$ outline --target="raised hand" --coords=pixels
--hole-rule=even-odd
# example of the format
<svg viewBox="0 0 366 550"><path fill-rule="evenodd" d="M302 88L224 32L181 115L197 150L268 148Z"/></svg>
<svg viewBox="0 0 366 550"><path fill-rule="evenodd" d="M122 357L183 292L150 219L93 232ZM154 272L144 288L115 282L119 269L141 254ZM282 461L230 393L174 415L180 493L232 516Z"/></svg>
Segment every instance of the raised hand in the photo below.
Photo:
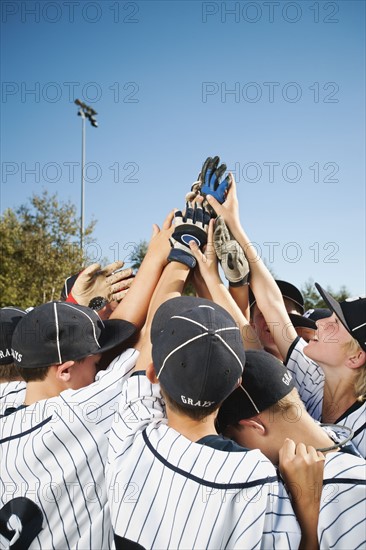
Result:
<svg viewBox="0 0 366 550"><path fill-rule="evenodd" d="M228 175L222 182L221 179L227 167L226 164L219 165L220 159L218 156L212 158L208 157L204 163L202 169L199 179L202 181L201 193L204 197L209 194L212 195L221 205L225 200L230 183Z"/></svg>
<svg viewBox="0 0 366 550"><path fill-rule="evenodd" d="M194 268L196 264L196 260L189 246L190 241L194 241L200 249L207 243L207 230L210 217L200 202L192 203L188 201L186 210L183 215L181 211L177 210L174 215L175 227L174 231L170 239L170 243L172 248L168 257L168 261L177 261L186 265L190 268Z"/></svg>
<svg viewBox="0 0 366 550"><path fill-rule="evenodd" d="M91 300L96 297L101 297L108 301L119 300L125 295L125 291L129 288L133 281L132 272L131 268L120 270L124 265L122 261L116 261L102 268L97 262L89 266L79 274L66 301L88 306Z"/></svg>
<svg viewBox="0 0 366 550"><path fill-rule="evenodd" d="M203 164L201 171L196 182L192 185L191 190L186 196L186 201L192 201L196 196L201 195L205 198L208 194L213 196L220 204L224 202L230 185L230 179L228 175L222 182L221 179L227 167L223 164L219 165L220 159L217 155L214 157L208 157ZM203 205L207 208L207 202L205 199ZM210 206L209 209L211 211Z"/></svg>
<svg viewBox="0 0 366 550"><path fill-rule="evenodd" d="M231 286L242 286L248 282L249 274L249 265L243 250L231 233L222 217L219 216L215 221L214 240L214 246L216 254L220 262L226 278Z"/></svg>

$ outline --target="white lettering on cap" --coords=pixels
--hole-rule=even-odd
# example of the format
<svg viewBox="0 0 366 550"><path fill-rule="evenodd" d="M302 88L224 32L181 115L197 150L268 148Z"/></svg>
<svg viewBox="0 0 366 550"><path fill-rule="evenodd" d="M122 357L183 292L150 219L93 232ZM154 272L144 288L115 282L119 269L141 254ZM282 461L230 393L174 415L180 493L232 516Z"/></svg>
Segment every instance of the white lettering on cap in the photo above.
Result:
<svg viewBox="0 0 366 550"><path fill-rule="evenodd" d="M192 406L203 407L201 408L209 407L215 403L216 402L210 401L203 401L197 400L199 401L194 402L192 398L187 397L183 395L181 395L181 399L184 404L187 404Z"/></svg>
<svg viewBox="0 0 366 550"><path fill-rule="evenodd" d="M283 377L282 380L287 386L289 385L292 379L292 375L288 372L286 372Z"/></svg>
<svg viewBox="0 0 366 550"><path fill-rule="evenodd" d="M22 360L22 354L21 354L15 350L13 349L12 348L11 353L13 357L16 361L21 362Z"/></svg>
<svg viewBox="0 0 366 550"><path fill-rule="evenodd" d="M10 357L12 356L11 352L7 349L6 348L5 354L1 349L0 352L0 359L1 359L5 358Z"/></svg>

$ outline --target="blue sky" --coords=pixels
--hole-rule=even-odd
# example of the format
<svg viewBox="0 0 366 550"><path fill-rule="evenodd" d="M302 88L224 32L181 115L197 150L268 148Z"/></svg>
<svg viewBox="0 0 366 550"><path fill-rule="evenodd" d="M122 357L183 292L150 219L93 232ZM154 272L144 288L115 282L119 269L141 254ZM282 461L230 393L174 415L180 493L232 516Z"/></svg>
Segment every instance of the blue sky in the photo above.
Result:
<svg viewBox="0 0 366 550"><path fill-rule="evenodd" d="M161 223L170 208L180 207L205 158L218 154L236 176L243 226L277 276L300 286L309 278L338 290L344 283L352 295L365 294L365 3L361 1L316 2L304 0L294 2L108 1L2 1L1 76L1 142L2 174L0 200L1 211L19 206L44 188L80 206L81 121L73 102L77 97L97 110L99 128L86 127L87 180L85 186L86 221L96 217L95 243L88 251L97 260L103 257L126 260L137 243L150 237L152 222Z"/></svg>

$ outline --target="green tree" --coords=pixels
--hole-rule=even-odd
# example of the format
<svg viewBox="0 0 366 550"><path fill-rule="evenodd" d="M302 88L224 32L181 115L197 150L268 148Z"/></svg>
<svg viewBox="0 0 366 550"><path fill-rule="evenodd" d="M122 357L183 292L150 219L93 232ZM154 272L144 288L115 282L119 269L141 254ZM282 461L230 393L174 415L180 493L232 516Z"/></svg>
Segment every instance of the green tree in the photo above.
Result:
<svg viewBox="0 0 366 550"><path fill-rule="evenodd" d="M134 269L138 269L140 266L146 254L148 246L148 242L146 240L142 240L134 249L130 257L131 267Z"/></svg>
<svg viewBox="0 0 366 550"><path fill-rule="evenodd" d="M37 305L53 299L59 299L61 289L65 278L81 269L87 260L80 249L79 244L80 221L76 214L76 207L70 202L65 203L59 202L56 194L50 196L46 190L40 195L33 195L29 204L23 204L17 210L7 209L0 218L0 306L15 305L24 308ZM90 241L90 237L95 225L94 220L85 230L85 245Z"/></svg>
<svg viewBox="0 0 366 550"><path fill-rule="evenodd" d="M305 307L305 311L309 309L326 308L327 306L316 289L313 279L308 279L304 284L301 291L304 297ZM349 297L350 293L344 285L337 291L334 291L331 287L327 286L325 290L331 294L337 301L342 301Z"/></svg>

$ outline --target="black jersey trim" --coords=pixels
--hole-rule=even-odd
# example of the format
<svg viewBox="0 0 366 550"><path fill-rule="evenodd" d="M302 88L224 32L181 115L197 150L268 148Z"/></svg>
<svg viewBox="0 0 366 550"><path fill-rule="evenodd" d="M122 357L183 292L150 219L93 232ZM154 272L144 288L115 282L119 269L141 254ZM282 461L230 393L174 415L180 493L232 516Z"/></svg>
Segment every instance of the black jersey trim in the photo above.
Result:
<svg viewBox="0 0 366 550"><path fill-rule="evenodd" d="M4 399L11 395L20 393L21 392L25 390L25 387L20 387L22 388L12 390L7 393L3 394L4 395L0 396L0 400Z"/></svg>
<svg viewBox="0 0 366 550"><path fill-rule="evenodd" d="M142 546L138 543L124 537L122 537L116 534L114 534L114 538L116 550L147 550Z"/></svg>
<svg viewBox="0 0 366 550"><path fill-rule="evenodd" d="M299 342L300 338L298 335L293 342L291 344L288 350L287 355L284 362L284 365L287 366L287 364L294 349L298 342Z"/></svg>
<svg viewBox="0 0 366 550"><path fill-rule="evenodd" d="M22 437L40 428L50 421L52 419L52 415L40 423L26 431L19 434L13 435L0 440L0 444L4 443L8 441Z"/></svg>
<svg viewBox="0 0 366 550"><path fill-rule="evenodd" d="M366 485L366 480L353 478L339 478L335 477L330 479L323 480L323 486L326 485L349 484L358 485Z"/></svg>
<svg viewBox="0 0 366 550"><path fill-rule="evenodd" d="M347 409L334 423L336 424L357 410L364 405L364 402L357 401ZM365 426L366 422L364 425Z"/></svg>
<svg viewBox="0 0 366 550"><path fill-rule="evenodd" d="M163 463L166 467L183 476L201 485L213 488L222 489L222 490L229 489L240 489L253 487L270 483L278 482L277 476L273 476L259 479L243 483L232 483L226 484L208 481L193 475L173 465L160 455L150 442L146 433L146 429L144 429L142 433L143 438L146 444L149 449L159 461Z"/></svg>
<svg viewBox="0 0 366 550"><path fill-rule="evenodd" d="M356 430L354 432L353 439L357 436L364 430L365 430L366 426L366 422Z"/></svg>

